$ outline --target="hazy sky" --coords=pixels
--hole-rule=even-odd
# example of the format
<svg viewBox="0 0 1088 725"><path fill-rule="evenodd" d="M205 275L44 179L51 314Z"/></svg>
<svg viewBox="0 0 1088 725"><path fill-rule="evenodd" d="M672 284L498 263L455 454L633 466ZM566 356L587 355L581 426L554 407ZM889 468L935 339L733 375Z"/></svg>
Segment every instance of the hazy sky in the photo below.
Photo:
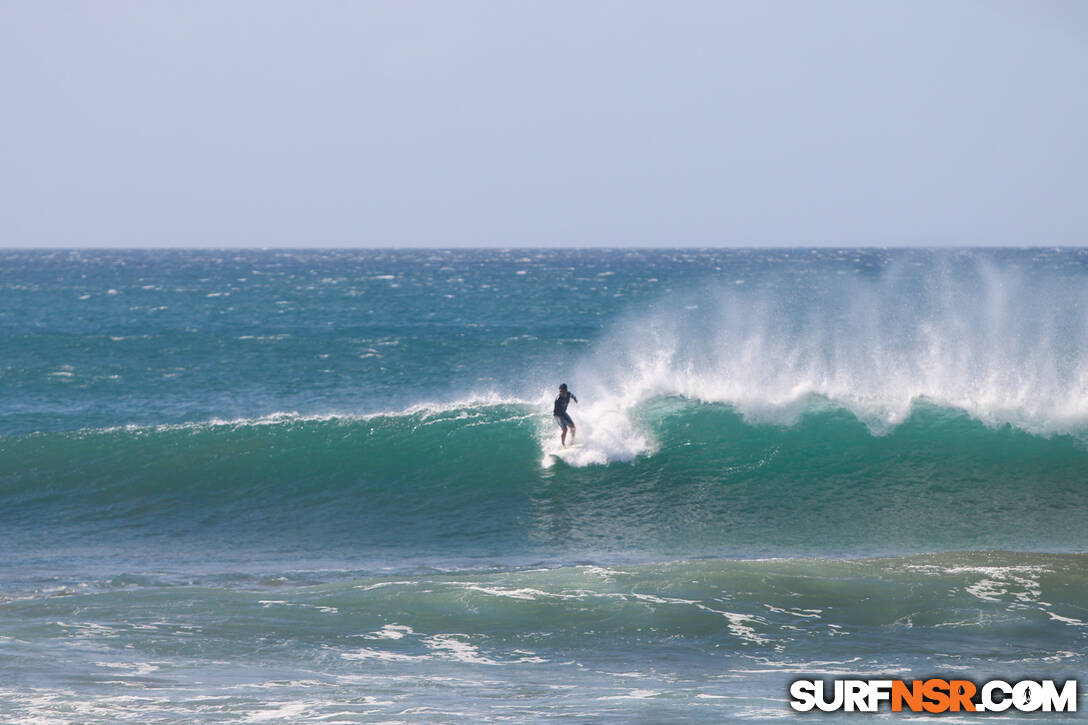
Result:
<svg viewBox="0 0 1088 725"><path fill-rule="evenodd" d="M287 2L51 2L0 0L0 246L159 246L946 245L1082 245L1088 243L1088 1L910 0L699 2L355 1Z"/></svg>

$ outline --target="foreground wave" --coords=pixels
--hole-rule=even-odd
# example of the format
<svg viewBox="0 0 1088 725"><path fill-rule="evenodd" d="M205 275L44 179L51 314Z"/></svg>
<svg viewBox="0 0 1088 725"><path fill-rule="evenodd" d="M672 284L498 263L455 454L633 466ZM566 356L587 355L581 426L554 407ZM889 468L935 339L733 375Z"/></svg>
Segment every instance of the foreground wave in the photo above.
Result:
<svg viewBox="0 0 1088 725"><path fill-rule="evenodd" d="M787 682L798 676L919 677L968 671L976 677L1074 677L1083 670L1088 630L1086 556L997 552L957 553L861 560L682 561L613 567L587 566L505 571L430 572L381 577L294 571L258 580L243 574L184 578L156 572L69 584L0 601L0 616L10 660L21 664L0 690L0 713L8 718L103 717L116 720L248 719L403 718L428 722L550 716L587 719L721 719L749 716L803 718L786 709ZM50 681L49 691L21 685ZM65 661L65 674L56 673L56 660Z"/></svg>
<svg viewBox="0 0 1088 725"><path fill-rule="evenodd" d="M1088 546L1083 471L1088 469L1088 450L1077 436L1035 436L1008 426L990 428L957 410L917 403L910 416L886 435L875 435L851 413L817 399L791 426L750 423L730 406L659 397L638 408L633 424L646 443L645 452L631 460L593 466L581 457L602 455L589 437L583 448L563 451L538 407L515 403L419 410L404 414L316 419L282 416L264 420L31 435L3 440L0 489L6 503L0 521L27 536L58 526L75 536L199 537L210 542L229 540L296 542L340 551L389 550L408 558L456 549L468 558L520 553L527 557L641 552L675 556L860 555L977 548L1076 551Z"/></svg>

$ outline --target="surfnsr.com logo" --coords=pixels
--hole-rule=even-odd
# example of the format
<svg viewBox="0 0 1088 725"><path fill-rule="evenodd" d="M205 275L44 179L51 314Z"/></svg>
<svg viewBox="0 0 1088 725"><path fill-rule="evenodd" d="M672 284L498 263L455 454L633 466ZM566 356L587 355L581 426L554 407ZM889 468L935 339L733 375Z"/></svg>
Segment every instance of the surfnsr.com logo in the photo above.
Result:
<svg viewBox="0 0 1088 725"><path fill-rule="evenodd" d="M870 680L836 679L832 681L797 679L790 686L791 706L795 711L806 712L816 709L822 711L877 712L885 702L893 712L1002 712L1011 709L1022 712L1075 712L1077 701L1077 680L1067 680L1059 686L1054 680L1023 680L1013 683L993 679L978 686L970 680L948 680L933 678L925 680Z"/></svg>

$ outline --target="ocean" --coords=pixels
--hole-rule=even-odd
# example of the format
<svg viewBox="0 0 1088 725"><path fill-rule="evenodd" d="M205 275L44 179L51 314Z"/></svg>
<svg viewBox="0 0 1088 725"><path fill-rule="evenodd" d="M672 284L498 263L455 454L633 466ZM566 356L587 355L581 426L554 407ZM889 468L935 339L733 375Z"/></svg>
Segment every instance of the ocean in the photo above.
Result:
<svg viewBox="0 0 1088 725"><path fill-rule="evenodd" d="M1088 665L1088 249L795 249L215 250L0 250L0 721L16 723L363 722L855 722L873 716L792 712L787 689L795 678L1071 679ZM577 446L562 448L550 408L560 382L571 386ZM1080 722L1080 713L953 715L941 722Z"/></svg>

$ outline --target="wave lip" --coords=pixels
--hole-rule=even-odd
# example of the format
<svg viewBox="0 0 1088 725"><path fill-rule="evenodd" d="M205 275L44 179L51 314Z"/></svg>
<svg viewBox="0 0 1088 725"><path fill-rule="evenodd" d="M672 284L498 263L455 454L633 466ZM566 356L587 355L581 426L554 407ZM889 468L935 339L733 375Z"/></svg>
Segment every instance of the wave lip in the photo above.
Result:
<svg viewBox="0 0 1088 725"><path fill-rule="evenodd" d="M655 398L670 397L730 405L752 424L796 425L802 417L820 409L843 408L864 423L873 435L886 435L924 406L961 410L990 427L1010 425L1035 435L1073 435L1088 442L1088 291L1079 278L996 266L984 260L958 264L934 255L915 264L892 264L875 277L777 277L751 285L708 285L689 293L662 298L649 312L630 315L599 340L570 376L585 403L586 438L603 436L598 455L582 461L627 460L655 449L655 441L638 422L638 410Z"/></svg>

